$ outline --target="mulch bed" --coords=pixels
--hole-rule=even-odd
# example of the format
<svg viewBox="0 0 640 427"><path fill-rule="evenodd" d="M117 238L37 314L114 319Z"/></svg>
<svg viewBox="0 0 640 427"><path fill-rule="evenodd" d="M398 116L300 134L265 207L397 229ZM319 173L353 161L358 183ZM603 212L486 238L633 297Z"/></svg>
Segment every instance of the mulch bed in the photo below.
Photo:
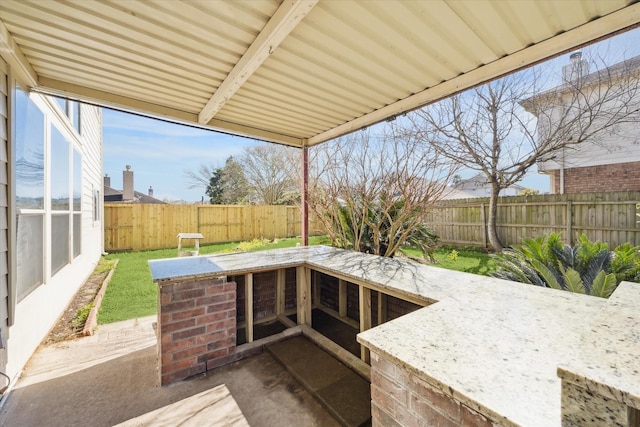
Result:
<svg viewBox="0 0 640 427"><path fill-rule="evenodd" d="M108 269L104 271L94 271L78 291L71 302L66 308L62 315L58 320L56 324L41 344L47 345L57 343L62 341L75 339L83 336L82 332L84 326L84 322L78 322L76 318L78 311L87 305L92 303L102 284L110 270Z"/></svg>

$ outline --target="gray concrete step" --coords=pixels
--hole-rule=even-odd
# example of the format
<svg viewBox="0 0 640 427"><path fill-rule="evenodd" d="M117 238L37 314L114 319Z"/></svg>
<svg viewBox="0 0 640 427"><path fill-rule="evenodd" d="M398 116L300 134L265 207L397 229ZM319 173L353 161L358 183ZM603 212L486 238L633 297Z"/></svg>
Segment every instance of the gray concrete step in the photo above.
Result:
<svg viewBox="0 0 640 427"><path fill-rule="evenodd" d="M369 426L371 422L371 412L370 383L364 379L328 353L304 337L300 336L267 346L268 351L344 426L353 427Z"/></svg>

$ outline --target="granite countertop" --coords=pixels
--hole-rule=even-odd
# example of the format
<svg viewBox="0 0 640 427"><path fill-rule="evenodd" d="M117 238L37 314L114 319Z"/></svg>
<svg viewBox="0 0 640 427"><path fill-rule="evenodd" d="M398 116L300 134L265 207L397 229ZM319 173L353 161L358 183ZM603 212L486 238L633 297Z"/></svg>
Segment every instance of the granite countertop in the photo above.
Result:
<svg viewBox="0 0 640 427"><path fill-rule="evenodd" d="M606 306L596 314L587 327L581 329L578 342L574 350L574 357L561 361L557 374L563 379L576 384L584 384L590 391L594 391L605 397L612 398L640 410L640 283L622 282L607 302Z"/></svg>
<svg viewBox="0 0 640 427"><path fill-rule="evenodd" d="M359 334L358 341L371 349L392 359L463 403L508 425L539 426L560 426L561 398L561 378L586 381L604 391L613 386L626 403L638 407L640 398L640 285L623 283L609 300L527 285L323 246L313 246L267 251L149 261L154 281L180 280L192 277L232 275L305 265L312 268L362 283L376 290L403 296L429 306Z"/></svg>
<svg viewBox="0 0 640 427"><path fill-rule="evenodd" d="M293 267L304 264L309 258L320 257L337 252L338 249L325 246L307 246L301 247L253 252L231 253L226 254L153 260L149 261L152 277L154 282L182 280L196 277L225 276L237 275L252 272L281 268Z"/></svg>
<svg viewBox="0 0 640 427"><path fill-rule="evenodd" d="M154 282L182 280L197 277L229 276L305 265L326 273L339 275L367 285L376 290L385 291L404 296L411 300L427 305L448 298L458 298L467 293L469 288L502 281L488 277L449 270L395 259L376 256L324 246L301 247L254 252L176 258L148 261Z"/></svg>
<svg viewBox="0 0 640 427"><path fill-rule="evenodd" d="M561 383L556 374L557 364L567 360L572 360L575 348L580 342L580 328L606 305L607 300L531 286L507 286L498 283L468 293L466 298L448 299L359 334L358 341L371 349L390 358L462 403L507 425L538 426L560 426L561 400Z"/></svg>

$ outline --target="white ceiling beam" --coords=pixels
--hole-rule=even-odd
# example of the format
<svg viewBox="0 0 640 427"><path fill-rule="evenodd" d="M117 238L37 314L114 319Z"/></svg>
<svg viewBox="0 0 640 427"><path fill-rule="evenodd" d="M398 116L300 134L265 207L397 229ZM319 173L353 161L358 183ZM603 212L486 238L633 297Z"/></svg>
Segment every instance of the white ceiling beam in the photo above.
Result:
<svg viewBox="0 0 640 427"><path fill-rule="evenodd" d="M37 86L38 82L38 75L32 67L6 27L4 23L0 19L0 54L7 62L10 66L14 74L21 83L31 87Z"/></svg>
<svg viewBox="0 0 640 427"><path fill-rule="evenodd" d="M551 57L559 53L570 50L589 42L627 28L637 25L640 21L640 3L636 3L617 11L545 40L437 85L366 114L336 127L316 135L308 139L308 144L312 146L335 138L395 116L413 110L442 99L471 87L484 83Z"/></svg>
<svg viewBox="0 0 640 427"><path fill-rule="evenodd" d="M140 114L155 118L164 119L181 124L253 138L301 148L303 142L302 139L221 120L212 120L206 125L197 124L198 114L167 107L145 101L66 82L45 77L41 77L39 86L33 90L44 94L76 99L88 103Z"/></svg>
<svg viewBox="0 0 640 427"><path fill-rule="evenodd" d="M198 117L198 122L203 125L209 123L212 119L224 105L241 87L279 45L312 9L319 0L285 0L276 11L256 38L203 108Z"/></svg>

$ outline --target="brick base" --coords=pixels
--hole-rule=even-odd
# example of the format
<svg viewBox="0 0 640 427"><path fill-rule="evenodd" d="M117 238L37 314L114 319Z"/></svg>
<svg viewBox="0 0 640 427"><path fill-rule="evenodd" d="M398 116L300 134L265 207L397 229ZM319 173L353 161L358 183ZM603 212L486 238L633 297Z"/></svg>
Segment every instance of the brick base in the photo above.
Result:
<svg viewBox="0 0 640 427"><path fill-rule="evenodd" d="M435 388L415 375L382 356L371 352L371 386L372 408L372 426L440 426L490 427L494 424L481 414L459 402L452 397Z"/></svg>
<svg viewBox="0 0 640 427"><path fill-rule="evenodd" d="M159 295L158 329L159 337L159 357L161 384L165 385L206 371L234 360L236 343L236 283L220 278L211 278L159 284Z"/></svg>

